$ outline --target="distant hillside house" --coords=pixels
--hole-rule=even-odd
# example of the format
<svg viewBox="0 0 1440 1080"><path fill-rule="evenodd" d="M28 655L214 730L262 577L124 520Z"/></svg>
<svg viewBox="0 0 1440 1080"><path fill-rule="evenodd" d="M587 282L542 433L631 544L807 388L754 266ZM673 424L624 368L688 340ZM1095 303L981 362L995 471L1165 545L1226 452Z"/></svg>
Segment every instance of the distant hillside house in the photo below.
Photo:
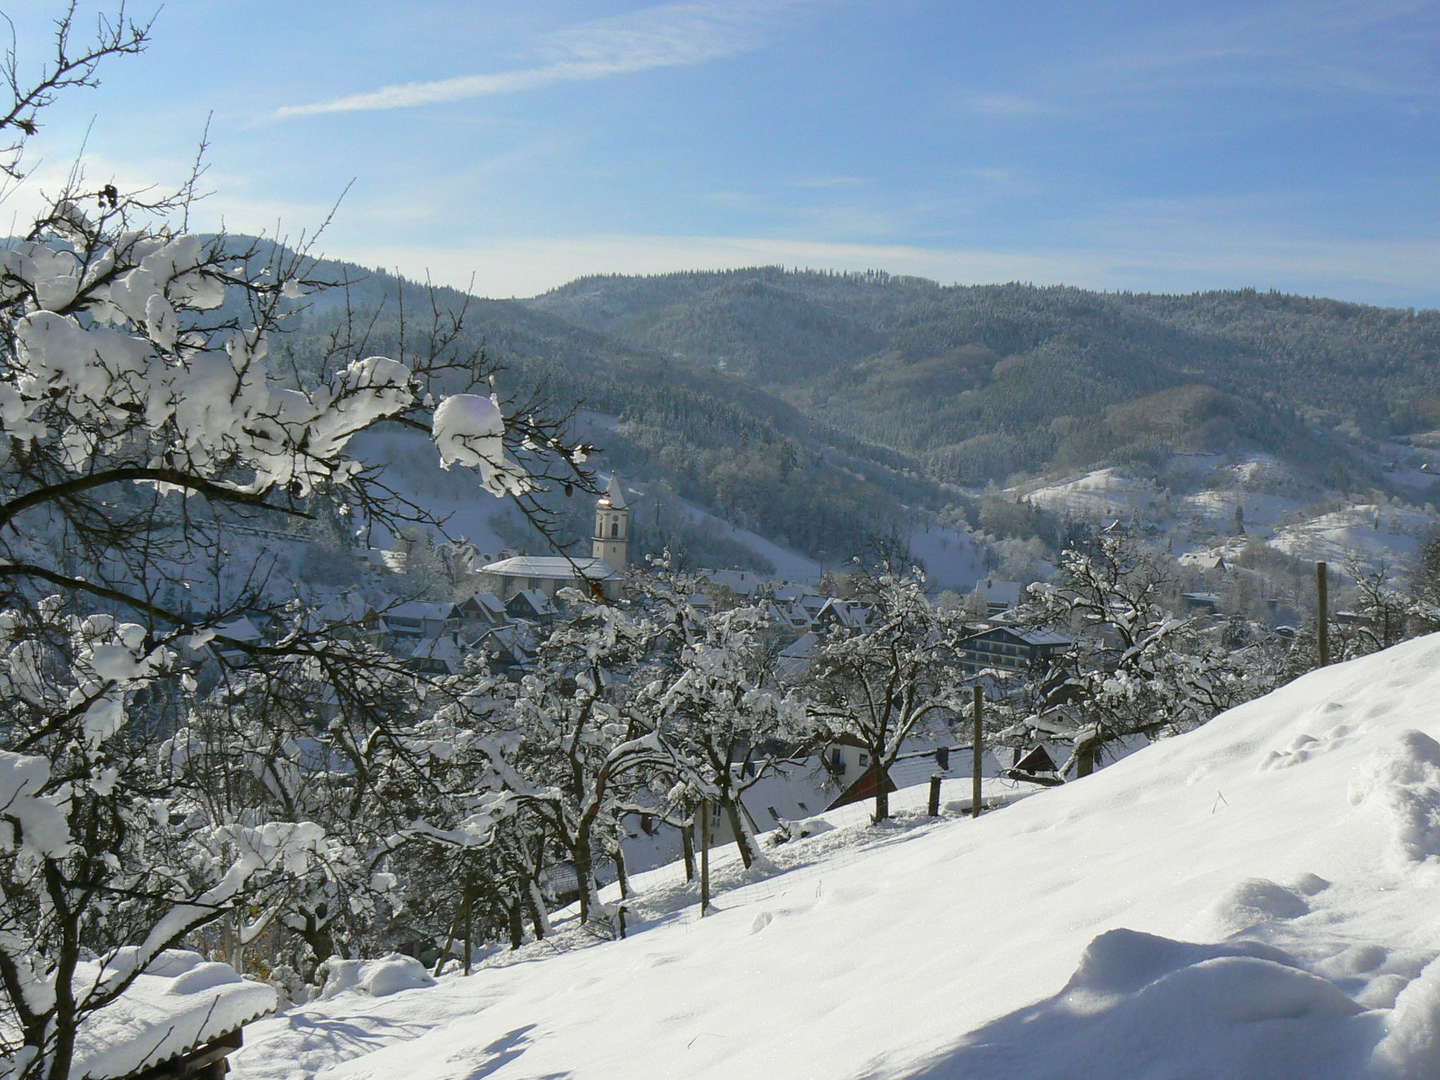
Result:
<svg viewBox="0 0 1440 1080"><path fill-rule="evenodd" d="M1071 637L1044 629L1002 626L980 632L962 640L958 646L961 661L968 673L973 674L986 669L1014 672L1032 671L1068 650L1075 643Z"/></svg>

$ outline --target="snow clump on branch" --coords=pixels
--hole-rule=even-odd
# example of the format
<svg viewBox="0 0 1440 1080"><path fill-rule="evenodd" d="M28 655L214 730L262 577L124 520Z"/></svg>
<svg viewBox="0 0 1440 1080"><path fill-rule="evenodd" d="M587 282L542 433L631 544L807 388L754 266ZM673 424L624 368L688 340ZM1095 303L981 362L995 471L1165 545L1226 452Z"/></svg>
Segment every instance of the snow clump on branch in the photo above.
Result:
<svg viewBox="0 0 1440 1080"><path fill-rule="evenodd" d="M432 432L440 457L441 467L447 469L457 464L478 467L484 487L497 497L523 494L531 485L524 471L506 455L503 444L504 416L495 397L475 394L456 394L447 398L435 409Z"/></svg>

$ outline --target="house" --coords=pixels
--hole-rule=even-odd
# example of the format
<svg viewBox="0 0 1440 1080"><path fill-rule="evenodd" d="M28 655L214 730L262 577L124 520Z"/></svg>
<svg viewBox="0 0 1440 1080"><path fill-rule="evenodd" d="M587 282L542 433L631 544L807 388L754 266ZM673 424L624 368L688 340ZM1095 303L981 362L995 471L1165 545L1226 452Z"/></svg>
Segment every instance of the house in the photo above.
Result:
<svg viewBox="0 0 1440 1080"><path fill-rule="evenodd" d="M486 631L469 643L468 651L484 654L492 671L507 673L528 666L533 654L533 644L528 627L522 623L512 623Z"/></svg>
<svg viewBox="0 0 1440 1080"><path fill-rule="evenodd" d="M453 630L433 636L407 639L402 643L397 643L404 654L403 664L407 669L429 675L453 675L463 672L465 655Z"/></svg>
<svg viewBox="0 0 1440 1080"><path fill-rule="evenodd" d="M391 605L376 612L381 629L393 638L432 638L453 627L454 605L448 602L425 602L412 600Z"/></svg>
<svg viewBox="0 0 1440 1080"><path fill-rule="evenodd" d="M1213 614L1218 612L1220 607L1220 598L1217 594L1208 592L1188 592L1181 594L1180 599L1183 607L1188 610L1207 612Z"/></svg>
<svg viewBox="0 0 1440 1080"><path fill-rule="evenodd" d="M702 569L697 573L706 581L712 592L725 599L754 599L770 580L752 571Z"/></svg>
<svg viewBox="0 0 1440 1080"><path fill-rule="evenodd" d="M507 624L510 620L504 604L496 594L485 592L478 592L470 597L457 603L452 614L462 638L470 638L490 629Z"/></svg>
<svg viewBox="0 0 1440 1080"><path fill-rule="evenodd" d="M827 599L823 605L816 613L813 621L816 629L823 632L837 628L841 628L858 633L863 632L869 628L873 617L873 608L868 604L859 601L847 600L832 597Z"/></svg>
<svg viewBox="0 0 1440 1080"><path fill-rule="evenodd" d="M216 636L230 641L213 641L212 650L228 665L235 665L243 662L249 655L244 646L249 645L259 645L264 637L259 629L251 619L245 615L215 627Z"/></svg>
<svg viewBox="0 0 1440 1080"><path fill-rule="evenodd" d="M1013 672L1039 671L1075 645L1074 639L1047 629L1005 626L996 626L961 639L957 646L961 663L969 675L988 669Z"/></svg>
<svg viewBox="0 0 1440 1080"><path fill-rule="evenodd" d="M529 622L550 623L558 614L558 610L553 600L553 595L538 589L518 591L507 600L504 611L513 619Z"/></svg>
<svg viewBox="0 0 1440 1080"><path fill-rule="evenodd" d="M1016 607L1024 597L1025 587L1019 582L988 578L976 584L971 596L976 615L994 616Z"/></svg>
<svg viewBox="0 0 1440 1080"><path fill-rule="evenodd" d="M776 657L776 674L783 682L792 682L801 679L808 673L819 645L818 635L812 631L804 634L783 648Z"/></svg>
<svg viewBox="0 0 1440 1080"><path fill-rule="evenodd" d="M766 616L775 627L788 633L801 634L811 627L811 617L800 607L792 602L772 599L766 602L763 606Z"/></svg>
<svg viewBox="0 0 1440 1080"><path fill-rule="evenodd" d="M886 774L887 790L891 792L927 783L936 774L947 780L973 777L973 752L970 746L953 745L944 742L922 749L918 748L900 754ZM874 798L878 773L869 756L853 739L845 738L827 749L827 763L842 789L825 809L832 809ZM1002 766L993 751L982 750L981 775L992 777L1002 774Z"/></svg>
<svg viewBox="0 0 1440 1080"><path fill-rule="evenodd" d="M95 1080L204 1080L221 1077L228 1071L226 1058L243 1044L243 1025L276 1009L277 995L267 983L243 979L228 965L206 961L199 953L169 949L155 958L117 1000L89 1015L79 1028L70 1075ZM82 961L76 972L76 986L94 985L124 968L126 961L136 950L130 946L108 961Z"/></svg>

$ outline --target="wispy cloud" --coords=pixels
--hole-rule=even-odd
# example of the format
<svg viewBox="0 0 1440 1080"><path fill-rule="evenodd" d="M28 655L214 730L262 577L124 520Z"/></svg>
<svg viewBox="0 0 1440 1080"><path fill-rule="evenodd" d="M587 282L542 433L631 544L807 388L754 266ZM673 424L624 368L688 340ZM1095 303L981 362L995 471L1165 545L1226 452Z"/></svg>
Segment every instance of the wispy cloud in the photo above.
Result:
<svg viewBox="0 0 1440 1080"><path fill-rule="evenodd" d="M869 178L847 175L834 175L832 176L817 176L801 178L790 181L788 186L799 189L820 191L829 190L850 189L864 186L870 183Z"/></svg>
<svg viewBox="0 0 1440 1080"><path fill-rule="evenodd" d="M969 95L963 103L972 111L986 115L1005 116L1023 116L1040 114L1051 111L1050 107L1044 102L1036 98L1006 93L983 93Z"/></svg>
<svg viewBox="0 0 1440 1080"><path fill-rule="evenodd" d="M539 44L534 65L500 72L472 74L438 80L392 85L323 102L280 107L274 115L283 118L330 113L407 108L531 90L562 83L595 79L662 68L692 65L745 53L764 46L782 15L791 10L812 4L815 0L691 0L651 6L623 15L586 21L550 34Z"/></svg>
<svg viewBox="0 0 1440 1080"><path fill-rule="evenodd" d="M1077 43L1073 59L1058 62L1039 55L1031 68L1017 71L1014 85L977 89L956 98L958 111L1016 121L1049 116L1072 118L1166 108L1176 102L1230 92L1280 93L1255 99L1252 117L1280 108L1293 109L1298 98L1310 109L1340 96L1362 101L1440 98L1440 81L1432 58L1440 38L1440 9L1430 0L1279 0L1272 4L1247 5L1225 12L1202 8L1171 18L1144 21L1129 29L1106 28Z"/></svg>

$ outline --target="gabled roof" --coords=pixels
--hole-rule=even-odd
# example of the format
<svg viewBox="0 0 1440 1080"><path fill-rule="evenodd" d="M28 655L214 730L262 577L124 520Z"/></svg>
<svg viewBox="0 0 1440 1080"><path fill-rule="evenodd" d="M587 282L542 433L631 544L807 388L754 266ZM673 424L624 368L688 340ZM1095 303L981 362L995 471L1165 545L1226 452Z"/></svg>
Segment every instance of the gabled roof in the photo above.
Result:
<svg viewBox="0 0 1440 1080"><path fill-rule="evenodd" d="M1007 635L1025 644L1036 646L1058 645L1065 646L1074 644L1074 638L1047 629L1015 626L997 626L968 636L961 643L968 641L999 635Z"/></svg>
<svg viewBox="0 0 1440 1080"><path fill-rule="evenodd" d="M873 611L870 605L857 601L849 601L831 597L816 615L816 619L833 618L839 625L854 629L862 629L869 624Z"/></svg>
<svg viewBox="0 0 1440 1080"><path fill-rule="evenodd" d="M507 604L507 609L512 605L529 608L538 615L556 614L556 607L548 596L539 590L530 589L517 592Z"/></svg>
<svg viewBox="0 0 1440 1080"><path fill-rule="evenodd" d="M393 605L380 612L381 617L408 620L436 620L443 621L453 616L454 604L449 602L425 602L412 600Z"/></svg>
<svg viewBox="0 0 1440 1080"><path fill-rule="evenodd" d="M752 571L738 570L724 570L704 569L699 572L701 576L714 586L727 588L741 596L752 596L766 583L767 579Z"/></svg>

